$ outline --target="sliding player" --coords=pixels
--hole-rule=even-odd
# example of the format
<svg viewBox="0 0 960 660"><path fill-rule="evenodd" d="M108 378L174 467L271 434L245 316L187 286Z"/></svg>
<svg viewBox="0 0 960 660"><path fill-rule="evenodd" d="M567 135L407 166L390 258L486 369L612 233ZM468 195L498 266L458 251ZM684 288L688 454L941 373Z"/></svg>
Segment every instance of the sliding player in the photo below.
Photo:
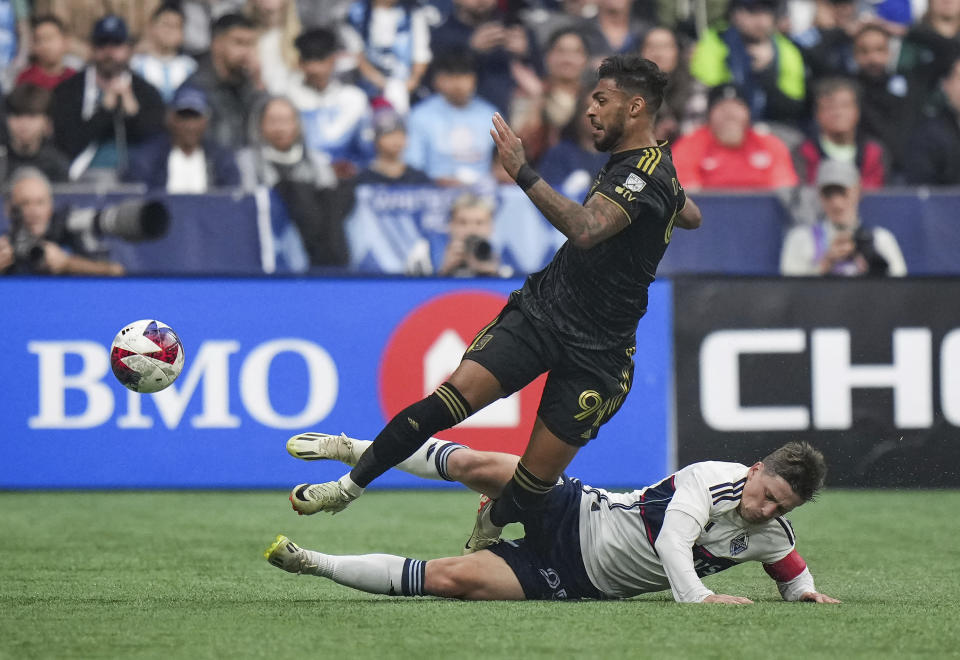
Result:
<svg viewBox="0 0 960 660"><path fill-rule="evenodd" d="M794 532L783 515L812 498L823 484L826 469L821 453L806 443L791 442L749 467L737 463L709 462L694 463L652 486L627 493L611 493L562 475L547 497L546 507L523 521L526 537L516 540L503 540L473 554L422 561L384 554L333 556L302 548L281 534L264 554L271 563L291 573L317 575L365 592L403 596L429 595L474 600L620 598L670 589L678 602L751 604L745 597L713 593L700 578L749 561L760 561L786 601L840 602L817 591L807 566L795 549ZM456 480L488 497L497 497L516 468L517 455L476 451L454 443L432 439L397 468L425 478ZM341 436L304 433L287 442L290 454L308 460L331 457L353 465L370 443Z"/></svg>

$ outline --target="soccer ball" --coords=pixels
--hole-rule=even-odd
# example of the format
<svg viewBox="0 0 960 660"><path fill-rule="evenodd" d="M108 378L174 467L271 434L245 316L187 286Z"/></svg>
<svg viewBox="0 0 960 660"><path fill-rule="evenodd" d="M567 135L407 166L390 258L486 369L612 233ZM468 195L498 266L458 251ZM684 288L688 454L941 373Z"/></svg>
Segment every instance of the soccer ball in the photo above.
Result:
<svg viewBox="0 0 960 660"><path fill-rule="evenodd" d="M161 322L154 320L139 320L126 325L114 338L111 348L110 358L112 370L117 379L127 388L137 393L152 393L160 391L172 384L182 371L184 361L183 348L180 340L172 328Z"/></svg>

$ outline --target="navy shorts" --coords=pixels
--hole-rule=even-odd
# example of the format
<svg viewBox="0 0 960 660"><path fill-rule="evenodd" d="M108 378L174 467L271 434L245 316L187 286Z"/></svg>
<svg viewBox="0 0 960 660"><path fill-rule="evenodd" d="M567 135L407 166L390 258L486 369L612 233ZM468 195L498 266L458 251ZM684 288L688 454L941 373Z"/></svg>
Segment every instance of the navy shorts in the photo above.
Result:
<svg viewBox="0 0 960 660"><path fill-rule="evenodd" d="M597 436L600 427L619 410L631 387L634 370L635 345L609 350L590 350L566 346L549 330L527 317L511 299L494 320L480 331L462 357L480 363L496 377L503 390L509 394L520 390L542 373L549 372L537 414L551 432L568 444L580 447Z"/></svg>
<svg viewBox="0 0 960 660"><path fill-rule="evenodd" d="M590 581L582 562L579 529L579 515L582 485L579 480L562 475L558 484L548 493L546 506L535 521L524 523L526 537L515 540L506 540L488 549L504 560L515 574L528 600L549 600L602 599L606 598Z"/></svg>

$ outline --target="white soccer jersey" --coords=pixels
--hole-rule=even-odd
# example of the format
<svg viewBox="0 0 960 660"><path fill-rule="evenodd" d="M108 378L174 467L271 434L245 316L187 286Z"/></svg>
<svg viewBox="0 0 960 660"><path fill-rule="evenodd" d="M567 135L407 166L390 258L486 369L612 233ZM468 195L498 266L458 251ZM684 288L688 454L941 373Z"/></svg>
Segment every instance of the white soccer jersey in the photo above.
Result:
<svg viewBox="0 0 960 660"><path fill-rule="evenodd" d="M793 529L782 516L760 524L747 523L737 512L748 468L738 463L716 462L700 462L686 467L655 485L627 493L613 493L584 485L580 505L580 539L583 562L590 579L599 590L612 597L628 597L644 593L672 588L654 546L668 509L680 511L696 520L701 530L692 550L694 567L699 578L747 561L758 561L768 565L776 563L791 554L795 544ZM785 584L802 574L809 575L798 555L787 575L768 566L768 572L779 581L783 594ZM812 590L812 581L803 588Z"/></svg>

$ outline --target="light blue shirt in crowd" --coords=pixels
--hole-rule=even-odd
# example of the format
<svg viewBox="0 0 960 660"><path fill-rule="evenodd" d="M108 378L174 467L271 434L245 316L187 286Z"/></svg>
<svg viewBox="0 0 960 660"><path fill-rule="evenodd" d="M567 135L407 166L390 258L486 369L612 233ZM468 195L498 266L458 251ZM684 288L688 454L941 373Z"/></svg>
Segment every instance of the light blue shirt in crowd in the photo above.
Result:
<svg viewBox="0 0 960 660"><path fill-rule="evenodd" d="M456 107L447 102L441 94L435 94L414 107L410 114L408 122L408 141L405 159L408 164L423 171L432 178L455 178L468 185L482 181L490 177L494 144L489 132L492 127L491 119L497 108L476 96L465 107Z"/></svg>

